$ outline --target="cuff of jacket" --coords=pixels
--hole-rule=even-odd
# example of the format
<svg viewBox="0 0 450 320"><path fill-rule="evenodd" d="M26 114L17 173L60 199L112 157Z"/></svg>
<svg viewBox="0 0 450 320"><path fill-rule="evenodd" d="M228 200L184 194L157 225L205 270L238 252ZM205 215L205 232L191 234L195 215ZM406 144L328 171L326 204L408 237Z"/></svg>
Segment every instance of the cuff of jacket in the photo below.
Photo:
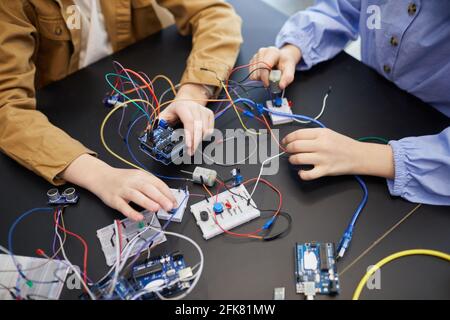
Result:
<svg viewBox="0 0 450 320"><path fill-rule="evenodd" d="M71 163L79 157L84 154L89 154L96 157L97 153L85 147L80 143L76 143L65 151L63 155L58 159L60 164L52 167L47 167L39 172L41 176L51 183L56 186L62 185L67 182L59 176Z"/></svg>
<svg viewBox="0 0 450 320"><path fill-rule="evenodd" d="M410 180L407 169L406 162L406 155L404 147L401 141L390 141L389 144L392 147L394 159L395 175L394 180L388 179L387 184L390 194L394 196L403 196L406 186Z"/></svg>
<svg viewBox="0 0 450 320"><path fill-rule="evenodd" d="M220 60L215 62L203 63L190 63L187 67L180 82L182 84L189 83L193 83L206 85L211 86L215 88L214 96L212 98L217 97L222 89L221 81L225 81L228 77L230 71L229 67L225 65Z"/></svg>
<svg viewBox="0 0 450 320"><path fill-rule="evenodd" d="M297 31L295 33L291 31L286 32L286 33L282 31L278 35L276 39L276 47L281 48L286 45L289 44L293 45L297 47L301 50L302 56L300 63L297 65L297 69L301 71L308 70L314 66L316 59L314 54L313 45L313 35L308 32L307 30Z"/></svg>

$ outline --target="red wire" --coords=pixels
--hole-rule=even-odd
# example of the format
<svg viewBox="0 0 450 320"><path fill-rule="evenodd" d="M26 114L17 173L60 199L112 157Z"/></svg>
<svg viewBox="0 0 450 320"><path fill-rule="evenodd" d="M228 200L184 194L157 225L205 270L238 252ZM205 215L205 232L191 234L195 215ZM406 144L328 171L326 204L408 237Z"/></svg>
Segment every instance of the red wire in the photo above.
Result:
<svg viewBox="0 0 450 320"><path fill-rule="evenodd" d="M258 233L262 231L262 227L258 228L256 231L248 233L238 233L227 230L222 227L218 221L217 216L214 211L214 219L217 226L225 233L231 236L238 237L249 238L253 238L261 240L264 238L261 236L255 235ZM272 184L266 180L260 177L260 181L267 185L277 193L279 197L279 204L277 209L273 217L275 217L280 213L282 205L282 194L279 189L278 189ZM257 178L253 178L248 180L243 183L244 185L252 182L257 180ZM220 188L221 187L218 187L217 190L216 199L216 203L217 201ZM224 185L224 183L218 181L220 185Z"/></svg>
<svg viewBox="0 0 450 320"><path fill-rule="evenodd" d="M57 218L57 214L58 210L55 210L54 215L54 222L58 229L78 239L82 244L84 248L83 267L84 270L83 277L84 282L87 284L87 270L88 250L88 246L86 242L82 237L77 234L70 231L59 225Z"/></svg>

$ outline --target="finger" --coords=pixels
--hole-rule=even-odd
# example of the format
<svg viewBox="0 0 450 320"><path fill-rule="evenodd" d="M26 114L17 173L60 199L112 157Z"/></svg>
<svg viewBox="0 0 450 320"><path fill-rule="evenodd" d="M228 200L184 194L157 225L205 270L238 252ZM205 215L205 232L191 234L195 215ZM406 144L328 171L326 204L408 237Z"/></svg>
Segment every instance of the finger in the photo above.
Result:
<svg viewBox="0 0 450 320"><path fill-rule="evenodd" d="M292 59L286 59L280 63L279 68L282 72L280 83L279 82L280 89L284 90L286 87L294 81L296 66L295 61Z"/></svg>
<svg viewBox="0 0 450 320"><path fill-rule="evenodd" d="M323 171L320 167L317 166L313 168L315 169L307 170L301 170L299 171L299 175L301 179L307 181L316 179L321 177L324 176L324 172Z"/></svg>
<svg viewBox="0 0 450 320"><path fill-rule="evenodd" d="M315 141L313 140L296 140L287 144L285 148L288 153L305 153L317 151L317 145Z"/></svg>
<svg viewBox="0 0 450 320"><path fill-rule="evenodd" d="M193 111L194 123L194 130L193 143L191 151L192 156L193 155L201 142L203 137L203 123L202 114L203 113L198 110L194 110L196 111Z"/></svg>
<svg viewBox="0 0 450 320"><path fill-rule="evenodd" d="M319 128L314 128L310 129L303 129L297 130L287 135L282 141L283 144L286 145L296 140L312 140L317 138L319 134Z"/></svg>
<svg viewBox="0 0 450 320"><path fill-rule="evenodd" d="M214 114L211 110L211 112L208 112L208 122L209 128L208 137L212 136L214 132L215 125L215 121Z"/></svg>
<svg viewBox="0 0 450 320"><path fill-rule="evenodd" d="M173 201L168 197L161 192L158 188L154 186L149 184L144 184L146 185L142 185L140 191L144 193L146 197L153 200L155 202L160 206L166 211L171 211L174 207L174 201Z"/></svg>
<svg viewBox="0 0 450 320"><path fill-rule="evenodd" d="M254 71L255 67L255 63L257 55L256 53L252 58L249 63L249 69L250 79L252 80L256 80L255 77L255 75L253 71Z"/></svg>
<svg viewBox="0 0 450 320"><path fill-rule="evenodd" d="M192 148L193 143L194 127L194 119L191 112L187 109L181 109L183 110L179 112L179 115L180 119L183 124L185 137L185 142L188 153L191 156L190 151Z"/></svg>
<svg viewBox="0 0 450 320"><path fill-rule="evenodd" d="M165 197L167 197L173 204L175 208L178 205L175 197L169 187L168 187L166 183L165 183L161 180L155 177L152 182L152 185L156 187L159 191L163 193Z"/></svg>
<svg viewBox="0 0 450 320"><path fill-rule="evenodd" d="M116 206L115 204L115 209L116 209L122 213L124 215L134 221L141 221L144 219L143 215L138 212L131 207L131 206L122 199L121 199L119 200L118 200Z"/></svg>
<svg viewBox="0 0 450 320"><path fill-rule="evenodd" d="M145 195L137 190L133 189L129 189L124 196L129 201L130 201L151 212L157 212L160 208L161 206L156 202L152 200L151 199L148 195Z"/></svg>
<svg viewBox="0 0 450 320"><path fill-rule="evenodd" d="M289 157L289 162L294 165L316 165L318 161L318 158L316 154L312 153L299 153Z"/></svg>
<svg viewBox="0 0 450 320"><path fill-rule="evenodd" d="M212 128L211 122L211 118L209 110L205 110L203 111L202 112L202 119L203 125L202 138L205 139L209 136Z"/></svg>

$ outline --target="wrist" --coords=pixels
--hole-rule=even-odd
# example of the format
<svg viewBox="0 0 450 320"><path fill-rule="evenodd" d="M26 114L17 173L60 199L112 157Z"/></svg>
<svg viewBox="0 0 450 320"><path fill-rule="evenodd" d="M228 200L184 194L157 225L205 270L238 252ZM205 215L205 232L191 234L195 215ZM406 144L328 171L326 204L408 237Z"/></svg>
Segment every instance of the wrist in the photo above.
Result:
<svg viewBox="0 0 450 320"><path fill-rule="evenodd" d="M211 93L214 90L209 90L209 88L201 84L189 83L184 83L180 88L175 99L180 100L192 100L204 106L206 105L208 101L211 97Z"/></svg>
<svg viewBox="0 0 450 320"><path fill-rule="evenodd" d="M382 177L388 179L393 179L395 175L395 169L392 149L390 145L385 145L373 143L368 143L356 141L357 146L357 150L354 163L354 173L357 174L375 176Z"/></svg>
<svg viewBox="0 0 450 320"><path fill-rule="evenodd" d="M291 57L292 58L296 65L300 62L302 55L301 49L298 47L294 45L290 44L287 44L280 49L280 50L284 52L286 52L287 56Z"/></svg>
<svg viewBox="0 0 450 320"><path fill-rule="evenodd" d="M96 194L101 190L95 190L99 186L99 182L103 181L104 178L108 171L109 171L113 168L109 165L97 158L88 154L83 154L70 163L68 167L60 174L61 178L71 183L75 184L92 192Z"/></svg>

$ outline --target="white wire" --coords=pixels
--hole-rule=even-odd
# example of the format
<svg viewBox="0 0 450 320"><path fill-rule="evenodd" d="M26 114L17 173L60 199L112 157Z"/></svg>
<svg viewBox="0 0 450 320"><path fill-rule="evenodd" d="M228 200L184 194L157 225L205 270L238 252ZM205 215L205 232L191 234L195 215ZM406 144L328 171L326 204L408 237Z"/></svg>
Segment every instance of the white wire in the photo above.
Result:
<svg viewBox="0 0 450 320"><path fill-rule="evenodd" d="M121 262L120 242L121 240L119 237L119 232L118 223L116 219L114 222L114 227L116 239L115 245L116 249L116 254L115 273L113 279L111 283L111 287L109 293L110 297L113 293L117 283L119 275L119 270Z"/></svg>
<svg viewBox="0 0 450 320"><path fill-rule="evenodd" d="M127 261L130 254L134 248L135 243L134 243L137 238L144 233L150 228L148 226L134 236L124 247L122 253L123 258L122 261ZM107 278L115 268L114 264L101 279L94 283L88 283L91 285L97 284L101 282ZM153 221L156 215L153 215L150 224L153 224ZM143 240L139 238L139 240L145 241ZM131 247L129 246L134 245Z"/></svg>
<svg viewBox="0 0 450 320"><path fill-rule="evenodd" d="M58 231L58 227L59 226L55 225L55 233L59 241L62 255L63 255L64 259L67 264L72 270L80 281L88 294L92 300L96 300L95 296L84 281L82 277L75 266L73 265L67 257L64 247L64 244L62 239Z"/></svg>
<svg viewBox="0 0 450 320"><path fill-rule="evenodd" d="M249 136L255 143L255 147L252 151L247 157L240 161L232 164L221 163L212 158L208 156L203 152L203 156L208 159L214 164L222 166L233 166L238 165L244 163L254 155L257 151L258 150L256 138L254 136L250 136L249 134ZM228 137L219 143L217 143L217 145L221 143L223 144L225 142L232 139L237 139L237 136L235 135L231 136L233 137Z"/></svg>
<svg viewBox="0 0 450 320"><path fill-rule="evenodd" d="M322 108L320 112L314 119L314 120L318 120L323 114L325 110L327 104L327 100L329 95L329 92L327 92L324 97L323 100ZM311 121L307 121L294 118L293 119L296 123L307 124L311 123Z"/></svg>
<svg viewBox="0 0 450 320"><path fill-rule="evenodd" d="M265 165L273 160L278 157L279 157L286 153L284 152L282 152L280 153L269 158L268 158L262 162L259 174L258 175L256 182L252 191L250 195L250 198L252 198L255 191L258 185L262 175L264 168Z"/></svg>
<svg viewBox="0 0 450 320"><path fill-rule="evenodd" d="M189 242L198 250L200 257L200 262L199 269L194 280L189 289L182 294L173 298L168 298L164 297L156 292L159 298L163 300L178 300L182 299L191 293L196 286L200 278L203 271L204 263L204 256L201 248L195 241L188 237L184 235L178 233L161 230L157 229L153 227L149 226L151 229L159 231L166 235L169 235L181 238ZM145 290L138 293L130 299L134 300L146 294L146 293L150 293L154 291Z"/></svg>

